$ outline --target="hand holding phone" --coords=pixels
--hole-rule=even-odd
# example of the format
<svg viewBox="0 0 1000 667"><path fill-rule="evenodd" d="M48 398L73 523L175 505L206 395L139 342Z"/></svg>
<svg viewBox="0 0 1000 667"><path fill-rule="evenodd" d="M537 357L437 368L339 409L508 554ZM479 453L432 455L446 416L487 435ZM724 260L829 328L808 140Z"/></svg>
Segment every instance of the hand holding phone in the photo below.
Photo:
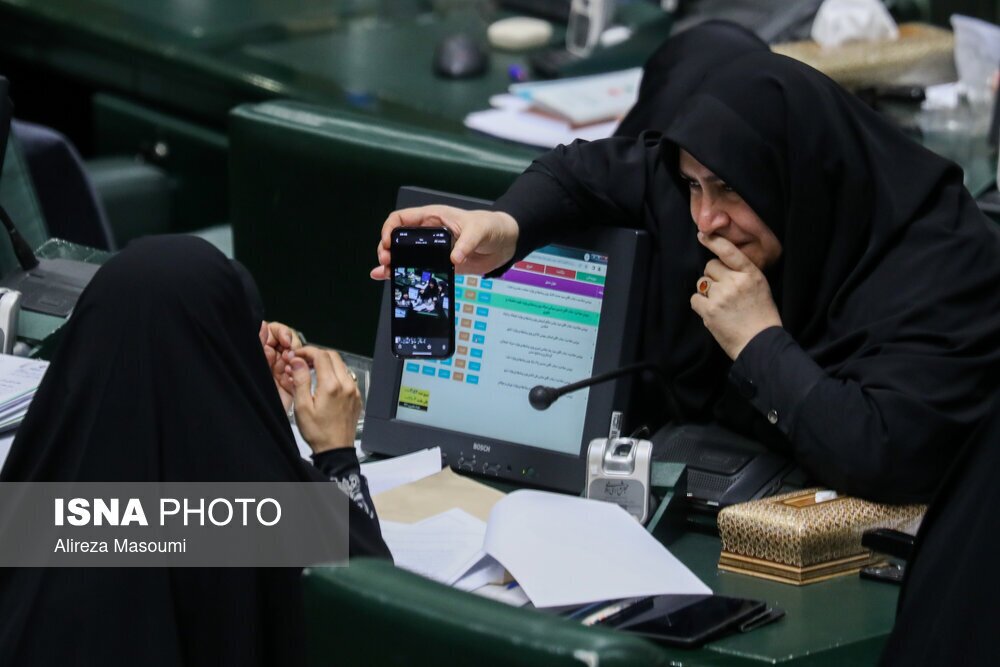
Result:
<svg viewBox="0 0 1000 667"><path fill-rule="evenodd" d="M503 265L514 256L519 232L518 224L512 216L504 212L483 210L465 210L440 204L397 210L390 214L383 224L381 236L377 249L379 265L371 271L371 278L379 280L390 279L390 266L395 262L391 252L392 234L399 227L414 228L447 228L451 233L455 241L449 257L458 273L485 274Z"/></svg>
<svg viewBox="0 0 1000 667"><path fill-rule="evenodd" d="M451 263L452 235L447 228L414 228L398 227L391 232L392 264L390 268L392 301L391 334L392 352L398 357L448 358L454 354L455 323L454 316L454 267Z"/></svg>

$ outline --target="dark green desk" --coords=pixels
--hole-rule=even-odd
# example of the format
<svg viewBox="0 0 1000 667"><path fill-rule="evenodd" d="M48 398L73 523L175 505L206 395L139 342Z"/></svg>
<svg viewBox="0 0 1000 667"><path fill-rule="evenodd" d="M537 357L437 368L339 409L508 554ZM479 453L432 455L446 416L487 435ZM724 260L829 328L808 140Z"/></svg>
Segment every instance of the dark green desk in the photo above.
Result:
<svg viewBox="0 0 1000 667"><path fill-rule="evenodd" d="M346 568L306 577L307 622L314 665L329 664L336 658L375 664L427 663L467 665L542 664L580 664L555 658L602 639L581 636L579 625L528 609L517 610L451 589L403 571L387 571L379 564L360 562ZM620 664L623 652L630 654L632 664L747 667L769 664L803 667L834 667L876 664L894 620L898 588L893 585L861 580L856 574L802 587L797 587L716 570L721 542L715 537L692 532L682 534L668 548L717 594L765 600L786 610L785 618L749 633L727 637L694 651L649 645L641 663L635 663L642 646L623 645L603 656L599 649L590 664ZM396 641L382 642L387 627ZM337 647L334 653L324 654L323 647ZM617 567L628 566L625 554Z"/></svg>
<svg viewBox="0 0 1000 667"><path fill-rule="evenodd" d="M801 587L771 582L743 575L719 571L717 567L720 545L718 538L689 532L670 545L670 550L688 566L717 594L766 600L786 610L786 616L782 620L747 634L732 636L711 644L696 654L684 651L670 651L670 656L686 665L747 665L765 663L796 665L827 665L831 666L875 664L894 621L898 588L892 585L862 580L856 574Z"/></svg>

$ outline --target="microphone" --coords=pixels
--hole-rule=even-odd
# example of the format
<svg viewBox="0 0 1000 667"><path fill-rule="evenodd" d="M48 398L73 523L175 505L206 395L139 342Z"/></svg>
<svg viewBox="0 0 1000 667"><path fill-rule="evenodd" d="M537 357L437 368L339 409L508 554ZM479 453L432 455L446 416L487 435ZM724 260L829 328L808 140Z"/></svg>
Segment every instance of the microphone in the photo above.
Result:
<svg viewBox="0 0 1000 667"><path fill-rule="evenodd" d="M7 231L13 250L21 268L25 271L30 271L38 267L39 263L31 248L17 229L6 210L0 205L0 219Z"/></svg>
<svg viewBox="0 0 1000 667"><path fill-rule="evenodd" d="M529 403L537 410L545 410L560 397L569 393L622 376L645 371L652 371L663 380L663 373L657 364L650 362L640 362L611 371L599 374L586 379L556 388L540 385L533 387L529 393Z"/></svg>
<svg viewBox="0 0 1000 667"><path fill-rule="evenodd" d="M0 205L0 216L21 269L0 281L0 286L21 292L23 296L21 304L22 309L65 318L69 316L80 295L98 269L99 265L64 258L42 259L37 258L28 243L19 232L9 214Z"/></svg>

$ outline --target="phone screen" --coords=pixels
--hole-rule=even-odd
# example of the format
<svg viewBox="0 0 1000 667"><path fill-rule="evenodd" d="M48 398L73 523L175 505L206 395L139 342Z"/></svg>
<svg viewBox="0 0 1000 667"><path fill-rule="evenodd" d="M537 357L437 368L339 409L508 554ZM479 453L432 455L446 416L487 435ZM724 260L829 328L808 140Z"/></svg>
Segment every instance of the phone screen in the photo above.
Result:
<svg viewBox="0 0 1000 667"><path fill-rule="evenodd" d="M393 353L398 357L409 358L413 357L446 358L454 354L454 268L450 261L452 235L446 228L398 228L393 231L391 239L392 273L392 300L391 337Z"/></svg>

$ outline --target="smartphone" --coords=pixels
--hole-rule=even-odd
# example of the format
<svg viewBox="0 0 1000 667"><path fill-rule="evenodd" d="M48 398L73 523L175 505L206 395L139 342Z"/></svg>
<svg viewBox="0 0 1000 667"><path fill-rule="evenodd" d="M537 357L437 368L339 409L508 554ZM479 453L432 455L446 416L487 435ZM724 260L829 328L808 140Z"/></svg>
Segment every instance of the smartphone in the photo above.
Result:
<svg viewBox="0 0 1000 667"><path fill-rule="evenodd" d="M738 629L740 624L766 611L766 603L756 600L716 596L661 595L645 599L601 620L600 624L653 639L667 644L691 648Z"/></svg>
<svg viewBox="0 0 1000 667"><path fill-rule="evenodd" d="M400 358L447 358L453 355L455 346L454 279L454 267L451 263L452 235L446 228L401 228L394 229L391 235L392 312L390 337L393 355Z"/></svg>

